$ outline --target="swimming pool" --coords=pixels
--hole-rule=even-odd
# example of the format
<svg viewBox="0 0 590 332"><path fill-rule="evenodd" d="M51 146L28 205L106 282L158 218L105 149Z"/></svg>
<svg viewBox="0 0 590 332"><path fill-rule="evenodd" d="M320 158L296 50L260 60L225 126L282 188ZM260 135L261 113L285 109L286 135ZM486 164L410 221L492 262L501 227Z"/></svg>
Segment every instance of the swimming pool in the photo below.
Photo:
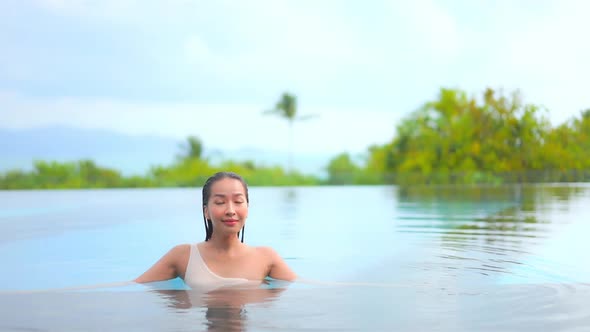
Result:
<svg viewBox="0 0 590 332"><path fill-rule="evenodd" d="M590 303L590 267L588 261L590 225L590 184L546 184L542 185L413 187L404 189L393 186L250 188L251 206L245 236L247 244L273 246L305 281L287 285L273 284L262 289L201 294L185 289L181 281L80 290L58 290L54 289L125 281L135 278L175 244L202 241L204 236L199 189L16 191L0 191L0 260L3 266L0 276L0 331L9 330L214 330L282 331L315 330L377 331L538 330L582 331L590 329L590 314L584 307Z"/></svg>

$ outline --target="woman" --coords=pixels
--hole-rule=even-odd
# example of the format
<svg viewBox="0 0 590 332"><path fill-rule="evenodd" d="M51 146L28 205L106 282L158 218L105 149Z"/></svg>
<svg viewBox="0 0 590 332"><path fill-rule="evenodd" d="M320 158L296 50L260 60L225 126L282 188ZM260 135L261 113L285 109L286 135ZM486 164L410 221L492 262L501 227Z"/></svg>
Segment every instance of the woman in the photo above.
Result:
<svg viewBox="0 0 590 332"><path fill-rule="evenodd" d="M292 281L296 279L296 275L273 249L268 247L251 247L243 243L244 228L248 213L249 199L247 185L243 178L233 172L220 172L215 174L207 180L202 189L202 202L206 233L205 241L197 244L184 244L174 247L149 269L133 281L140 283L167 280L180 276L190 288L209 290L221 287L248 284L259 284L267 277L283 280ZM239 236L241 231L242 238L240 242Z"/></svg>

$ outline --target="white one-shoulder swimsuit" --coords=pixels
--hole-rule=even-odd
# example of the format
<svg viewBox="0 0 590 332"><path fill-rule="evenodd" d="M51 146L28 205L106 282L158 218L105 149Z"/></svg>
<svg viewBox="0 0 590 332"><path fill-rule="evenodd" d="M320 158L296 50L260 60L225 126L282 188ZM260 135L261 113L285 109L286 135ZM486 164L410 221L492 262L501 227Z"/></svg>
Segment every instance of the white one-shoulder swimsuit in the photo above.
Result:
<svg viewBox="0 0 590 332"><path fill-rule="evenodd" d="M185 274L184 282L192 289L207 291L222 287L244 285L254 285L258 286L262 283L254 281L243 278L228 278L222 277L212 272L205 263L196 244L190 244L190 254Z"/></svg>

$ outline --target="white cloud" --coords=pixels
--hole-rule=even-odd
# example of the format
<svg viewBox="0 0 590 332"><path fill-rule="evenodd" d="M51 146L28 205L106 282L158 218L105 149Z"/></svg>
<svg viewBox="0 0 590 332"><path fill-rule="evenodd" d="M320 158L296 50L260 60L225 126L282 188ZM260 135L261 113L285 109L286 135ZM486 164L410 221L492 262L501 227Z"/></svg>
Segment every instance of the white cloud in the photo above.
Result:
<svg viewBox="0 0 590 332"><path fill-rule="evenodd" d="M310 7L298 6L296 2L278 1L254 1L245 3L237 2L225 2L213 9L216 13L224 10L227 14L220 15L219 27L216 32L218 38L226 39L224 46L218 43L214 46L202 38L203 31L193 31L192 35L187 37L182 47L193 65L197 65L222 77L242 78L255 77L264 77L268 80L287 80L296 84L325 85L334 75L342 72L344 66L367 66L374 63L375 55L367 45L363 45L362 38L352 26L348 24L319 4Z"/></svg>
<svg viewBox="0 0 590 332"><path fill-rule="evenodd" d="M58 14L88 18L114 19L121 20L126 20L132 17L133 13L137 13L137 10L145 6L144 2L135 0L106 0L98 1L76 0L36 0L39 6Z"/></svg>
<svg viewBox="0 0 590 332"><path fill-rule="evenodd" d="M421 61L421 79L441 85L466 90L470 93L479 94L487 87L502 89L506 92L521 90L526 102L540 105L549 109L547 116L553 124L559 124L578 114L581 109L590 107L590 96L587 92L585 77L590 77L590 62L584 59L590 58L590 44L583 42L590 31L590 22L584 16L590 9L590 3L582 1L541 1L529 2L495 1L487 4L477 3L461 4L453 8L447 4L446 10L439 11L441 2L423 1L414 5L406 5L409 21L421 25L433 27L431 35L422 35L423 46L434 51L438 48L437 39L443 45L450 40L448 53L441 49L442 58L435 52L431 61L439 67ZM430 25L429 21L443 23ZM443 27L438 31L434 30L439 27ZM399 11L402 6L397 4Z"/></svg>
<svg viewBox="0 0 590 332"><path fill-rule="evenodd" d="M184 52L186 56L189 63L207 63L212 61L213 55L208 45L199 36L195 35L191 35L185 42L184 48Z"/></svg>
<svg viewBox="0 0 590 332"><path fill-rule="evenodd" d="M430 0L400 1L393 0L389 2L392 18L392 22L390 22L390 28L397 34L403 37L405 46L411 50L411 53L422 55L434 62L449 61L460 51L462 44L462 37L455 18L438 2Z"/></svg>
<svg viewBox="0 0 590 332"><path fill-rule="evenodd" d="M555 125L561 123L574 116L578 116L580 110L590 107L590 95L584 82L590 75L590 44L585 42L585 37L590 31L590 22L586 18L586 13L590 11L590 3L579 1L562 1L552 3L538 11L515 29L505 33L505 49L501 44L490 49L496 60L497 72L504 75L495 77L497 81L503 81L522 90L528 101L546 106L550 111L549 117Z"/></svg>
<svg viewBox="0 0 590 332"><path fill-rule="evenodd" d="M48 103L66 107L68 102L91 111L107 108L139 109L147 117L169 107L178 112L178 132L194 119L180 111L189 107L224 113L214 106L205 106L203 100L225 100L238 104L269 99L286 89L315 102L306 104L306 109L326 105L332 108L354 102L358 110L369 104L402 116L432 98L440 86L455 87L479 94L486 86L508 90L521 89L526 101L546 105L554 122L559 122L590 106L585 82L590 75L590 44L584 42L590 27L585 17L590 5L583 1L512 2L506 1L458 3L428 0L414 2L386 1L383 12L379 3L362 5L372 16L355 15L354 8L340 2L268 1L121 1L35 0L50 13L49 26L62 14L82 19L63 20L64 30L53 31L65 36L55 50L44 50L34 38L8 44L0 58L5 65L0 68L9 88L15 81L24 94L55 95ZM86 37L68 33L75 30L78 24L101 37L98 49L79 48L75 43ZM80 95L100 96L94 99L78 97L73 101L60 95L60 88ZM143 126L130 120L120 130L134 132ZM109 44L113 30L125 37ZM73 114L69 119L78 119L82 126L102 121L89 122ZM242 114L242 106L230 106L224 108ZM172 100L163 105L148 100ZM29 92L23 81L32 82ZM46 60L36 54L48 55Z"/></svg>

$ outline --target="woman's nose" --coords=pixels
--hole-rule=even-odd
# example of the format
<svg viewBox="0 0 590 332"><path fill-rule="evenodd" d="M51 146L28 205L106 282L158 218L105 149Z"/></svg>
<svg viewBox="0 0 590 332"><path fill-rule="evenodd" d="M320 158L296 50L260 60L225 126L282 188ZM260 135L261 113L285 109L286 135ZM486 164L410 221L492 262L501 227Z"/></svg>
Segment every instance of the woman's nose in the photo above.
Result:
<svg viewBox="0 0 590 332"><path fill-rule="evenodd" d="M234 207L232 203L228 204L228 209L227 207L226 214L229 215L234 215L235 213Z"/></svg>

